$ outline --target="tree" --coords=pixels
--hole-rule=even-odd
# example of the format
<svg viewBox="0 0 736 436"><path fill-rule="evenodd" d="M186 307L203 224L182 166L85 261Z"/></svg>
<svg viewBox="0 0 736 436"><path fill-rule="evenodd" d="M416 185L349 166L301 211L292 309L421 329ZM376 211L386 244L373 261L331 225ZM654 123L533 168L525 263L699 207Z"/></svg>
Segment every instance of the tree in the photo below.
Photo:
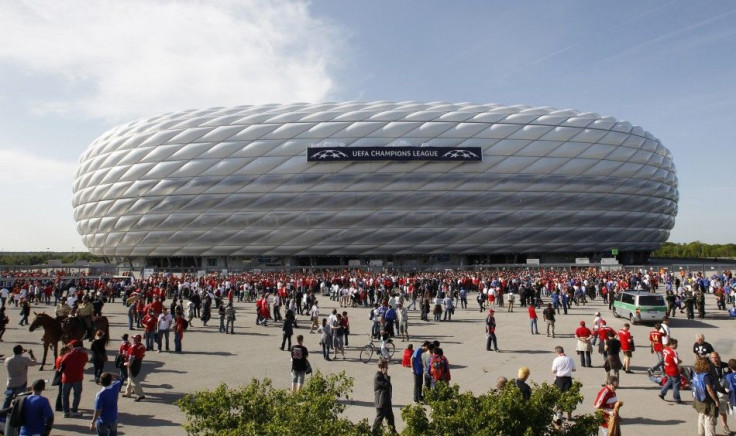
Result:
<svg viewBox="0 0 736 436"><path fill-rule="evenodd" d="M535 386L530 400L524 401L520 391L513 383L509 383L502 391L492 390L484 394L477 396L470 392L460 393L458 385L449 386L440 382L435 389L425 391L425 400L431 411L428 417L426 409L419 405L411 405L402 409L402 417L407 425L401 435L416 436L430 434L453 435L518 435L533 436L559 434L553 425L551 418L557 405L564 411L573 411L583 399L580 390L581 384L575 381L571 389L564 394L554 386L545 383L540 386ZM599 420L597 413L577 416L573 424L564 427L564 434L578 436L588 436L596 433Z"/></svg>
<svg viewBox="0 0 736 436"><path fill-rule="evenodd" d="M346 376L345 372L326 375L316 372L306 383L300 392L294 394L287 390L274 388L270 379L258 380L254 378L249 385L235 389L228 388L224 383L211 391L202 391L186 395L176 403L188 418L184 426L188 433L210 435L319 435L328 434L351 435L363 435L371 432L367 420L363 420L356 424L340 416L346 406L337 400L343 398L348 399L353 385L353 379Z"/></svg>

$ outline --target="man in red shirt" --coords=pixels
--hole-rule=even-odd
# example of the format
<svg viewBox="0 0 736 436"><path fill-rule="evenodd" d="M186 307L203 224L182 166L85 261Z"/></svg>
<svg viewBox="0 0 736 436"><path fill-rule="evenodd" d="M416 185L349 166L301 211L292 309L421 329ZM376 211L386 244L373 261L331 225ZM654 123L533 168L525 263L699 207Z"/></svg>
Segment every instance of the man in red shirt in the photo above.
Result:
<svg viewBox="0 0 736 436"><path fill-rule="evenodd" d="M584 367L592 367L591 360L591 356L592 346L590 341L593 334L590 329L587 328L584 321L580 321L580 327L576 328L575 335L577 339L576 348L576 353L580 356L581 366Z"/></svg>
<svg viewBox="0 0 736 436"><path fill-rule="evenodd" d="M594 401L594 407L602 411L602 419L600 423L600 427L605 430L604 434L608 435L609 421L612 419L617 419L614 409L615 404L618 401L616 392L619 382L618 377L614 376L608 376L606 384L598 393Z"/></svg>
<svg viewBox="0 0 736 436"><path fill-rule="evenodd" d="M660 330L661 326L658 322L654 327L649 334L649 338L651 349L651 353L656 354L658 359L658 363L652 367L647 370L649 376L651 376L654 371L663 367L664 364L662 352L663 352L662 336L664 336Z"/></svg>
<svg viewBox="0 0 736 436"><path fill-rule="evenodd" d="M538 317L537 315L533 304L528 305L528 310L530 322L531 334L539 334L538 329Z"/></svg>
<svg viewBox="0 0 736 436"><path fill-rule="evenodd" d="M89 359L87 353L82 347L82 343L77 340L73 340L67 345L73 350L62 358L59 366L63 368L62 373L62 405L64 413L64 417L79 417L82 415L78 411L78 407L81 399L82 385L84 373L84 368ZM71 410L69 404L70 394L73 389L74 395Z"/></svg>
<svg viewBox="0 0 736 436"><path fill-rule="evenodd" d="M128 350L132 345L129 340L129 336L127 333L122 335L122 342L120 345L118 354L123 357L122 365L118 368L120 372L120 378L124 384L128 377L128 370L125 364L127 361L127 354ZM117 358L116 360L116 367L117 365Z"/></svg>
<svg viewBox="0 0 736 436"><path fill-rule="evenodd" d="M184 318L181 313L177 313L176 315L174 327L174 337L175 353L181 353L182 351L181 343L183 336L184 332L187 327L187 322Z"/></svg>
<svg viewBox="0 0 736 436"><path fill-rule="evenodd" d="M630 369L630 361L632 356L633 348L633 338L630 332L630 325L627 323L625 323L622 329L618 333L619 340L621 344L621 350L624 356L623 363L623 370L627 373L634 373Z"/></svg>
<svg viewBox="0 0 736 436"><path fill-rule="evenodd" d="M142 401L145 397L140 382L139 376L142 360L145 354L146 348L141 342L142 338L140 334L134 335L134 343L127 349L127 362L124 364L128 367L129 377L124 396L127 397L132 397L134 392L137 397L135 401Z"/></svg>
<svg viewBox="0 0 736 436"><path fill-rule="evenodd" d="M599 327L597 333L599 339L598 344L598 352L603 355L605 361L605 342L608 338L609 332L611 332L615 337L615 330L607 325L605 320L600 320Z"/></svg>
<svg viewBox="0 0 736 436"><path fill-rule="evenodd" d="M679 365L680 361L678 353L675 351L677 347L677 339L670 339L668 346L664 348L662 352L664 363L665 376L667 380L659 395L659 396L663 401L666 394L671 387L673 390L673 398L677 404L681 404L680 391L680 369Z"/></svg>
<svg viewBox="0 0 736 436"><path fill-rule="evenodd" d="M155 336L157 327L157 323L158 319L153 313L153 309L149 309L147 314L144 317L142 321L145 331L146 351L153 351L154 349Z"/></svg>

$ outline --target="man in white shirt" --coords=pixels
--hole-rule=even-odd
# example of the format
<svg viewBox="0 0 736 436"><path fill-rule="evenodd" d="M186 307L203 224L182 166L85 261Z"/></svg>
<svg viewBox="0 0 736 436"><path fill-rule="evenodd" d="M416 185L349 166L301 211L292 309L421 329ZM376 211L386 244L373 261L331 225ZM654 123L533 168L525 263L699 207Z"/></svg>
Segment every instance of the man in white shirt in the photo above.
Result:
<svg viewBox="0 0 736 436"><path fill-rule="evenodd" d="M669 343L669 339L671 336L671 331L669 327L669 322L668 318L664 318L661 324L661 326L660 330L662 333L662 344L666 347Z"/></svg>
<svg viewBox="0 0 736 436"><path fill-rule="evenodd" d="M562 346L558 346L554 348L558 356L553 360L552 367L552 372L555 376L554 384L563 392L568 391L572 386L572 374L576 369L574 359L565 355L564 350ZM558 422L562 420L562 411L557 409L556 418ZM571 410L568 414L568 420L571 420Z"/></svg>
<svg viewBox="0 0 736 436"><path fill-rule="evenodd" d="M156 340L158 349L158 353L162 351L162 337L165 337L165 348L168 353L169 349L169 333L172 321L172 317L170 313L168 313L168 309L164 307L162 313L158 317Z"/></svg>
<svg viewBox="0 0 736 436"><path fill-rule="evenodd" d="M3 287L2 291L1 289L0 292L0 299L2 303L2 307L5 307L7 299L10 293L9 289L7 287Z"/></svg>
<svg viewBox="0 0 736 436"><path fill-rule="evenodd" d="M319 311L318 302L316 299L310 311L310 317L312 321L312 324L310 330L310 334L314 333L314 330L318 328L319 326Z"/></svg>

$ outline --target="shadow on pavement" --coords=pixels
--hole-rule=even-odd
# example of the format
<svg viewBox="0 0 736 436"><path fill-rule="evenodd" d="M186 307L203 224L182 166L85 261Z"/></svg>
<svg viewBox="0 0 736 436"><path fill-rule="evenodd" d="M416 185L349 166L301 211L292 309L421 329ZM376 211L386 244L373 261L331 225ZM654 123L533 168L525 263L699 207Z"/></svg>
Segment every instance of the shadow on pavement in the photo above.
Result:
<svg viewBox="0 0 736 436"><path fill-rule="evenodd" d="M632 418L626 417L624 412L624 416L622 419L622 424L625 425L641 424L644 425L675 425L687 422L683 420L674 420L668 419L662 420L658 420L645 417L640 417ZM623 407L622 410L623 413Z"/></svg>

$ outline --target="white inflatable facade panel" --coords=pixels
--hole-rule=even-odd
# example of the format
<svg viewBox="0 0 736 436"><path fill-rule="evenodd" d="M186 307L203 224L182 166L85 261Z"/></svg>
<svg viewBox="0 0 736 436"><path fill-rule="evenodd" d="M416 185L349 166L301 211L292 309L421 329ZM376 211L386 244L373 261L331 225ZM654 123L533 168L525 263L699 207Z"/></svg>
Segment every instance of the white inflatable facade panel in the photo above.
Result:
<svg viewBox="0 0 736 436"><path fill-rule="evenodd" d="M341 103L248 106L185 111L140 120L109 130L91 144L80 158L74 181L73 204L78 230L91 253L98 255L131 256L238 256L271 255L292 256L534 253L628 251L651 251L667 240L677 212L678 197L676 171L669 151L651 134L627 122L590 113L541 107L436 103L345 102ZM482 162L389 161L307 162L306 148L313 147L481 147Z"/></svg>

